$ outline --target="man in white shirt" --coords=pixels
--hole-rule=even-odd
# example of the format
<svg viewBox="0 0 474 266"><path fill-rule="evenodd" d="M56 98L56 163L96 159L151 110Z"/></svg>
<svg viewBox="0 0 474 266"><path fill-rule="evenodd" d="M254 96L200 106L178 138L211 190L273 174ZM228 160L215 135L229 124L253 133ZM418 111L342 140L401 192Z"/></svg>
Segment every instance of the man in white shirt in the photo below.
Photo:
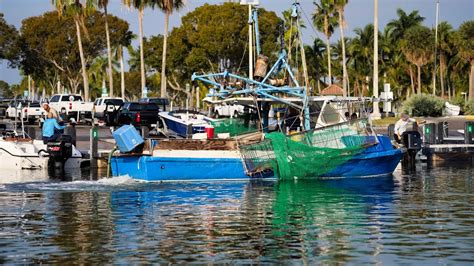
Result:
<svg viewBox="0 0 474 266"><path fill-rule="evenodd" d="M407 114L403 113L401 116L401 118L395 123L394 132L394 137L397 142L397 143L401 143L402 135L408 129L414 124L412 123L416 123L416 120L412 118L410 118Z"/></svg>

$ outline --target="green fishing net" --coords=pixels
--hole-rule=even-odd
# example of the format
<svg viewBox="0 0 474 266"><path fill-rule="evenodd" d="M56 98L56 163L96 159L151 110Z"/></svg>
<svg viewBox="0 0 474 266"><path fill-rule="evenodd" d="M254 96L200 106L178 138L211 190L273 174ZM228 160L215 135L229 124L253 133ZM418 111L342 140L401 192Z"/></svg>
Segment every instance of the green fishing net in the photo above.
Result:
<svg viewBox="0 0 474 266"><path fill-rule="evenodd" d="M255 132L257 130L255 126L249 123L245 123L244 119L229 118L225 119L213 121L210 123L213 125L215 134L224 133L229 133L231 137L232 137L244 134L251 132Z"/></svg>
<svg viewBox="0 0 474 266"><path fill-rule="evenodd" d="M265 140L259 143L240 147L247 171L258 171L262 168L271 167L276 175L281 179L290 179L316 177L325 175L346 162L362 151L367 147L376 143L376 137L368 135L364 124L350 124L346 125L339 125L288 136L279 132L270 133L265 135Z"/></svg>

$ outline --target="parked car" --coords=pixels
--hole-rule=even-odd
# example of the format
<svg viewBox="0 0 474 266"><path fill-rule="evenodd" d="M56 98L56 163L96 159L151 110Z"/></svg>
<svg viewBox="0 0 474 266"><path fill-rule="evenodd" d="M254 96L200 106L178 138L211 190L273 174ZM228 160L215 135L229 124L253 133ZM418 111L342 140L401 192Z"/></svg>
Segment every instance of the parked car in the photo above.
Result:
<svg viewBox="0 0 474 266"><path fill-rule="evenodd" d="M0 118L5 118L6 116L6 110L8 109L9 105L12 100L13 99L9 99L3 98L0 100Z"/></svg>
<svg viewBox="0 0 474 266"><path fill-rule="evenodd" d="M142 98L138 101L141 103L155 103L160 109L160 111L166 111L167 106L169 106L169 99L167 98L162 98L152 97L150 98Z"/></svg>
<svg viewBox="0 0 474 266"><path fill-rule="evenodd" d="M227 117L240 115L244 113L245 111L245 107L242 105L235 105L237 104L232 105L228 105L224 103L225 104L214 106L214 115L216 118L221 117Z"/></svg>
<svg viewBox="0 0 474 266"><path fill-rule="evenodd" d="M39 119L44 117L46 114L46 112L42 107L40 102L31 102L27 105L29 106L23 108L24 115L24 119L28 121L28 123L32 124L33 123Z"/></svg>
<svg viewBox="0 0 474 266"><path fill-rule="evenodd" d="M98 98L94 101L93 114L94 118L103 118L104 116L104 111L108 108L118 109L124 102L122 98L108 97L100 97L102 98Z"/></svg>
<svg viewBox="0 0 474 266"><path fill-rule="evenodd" d="M137 127L146 126L151 129L155 125L160 123L159 116L158 117L159 110L158 106L154 103L134 102L125 102L125 103L118 108L118 109L111 112L108 110L105 111L105 121L107 126L121 126L127 124L133 125Z"/></svg>
<svg viewBox="0 0 474 266"><path fill-rule="evenodd" d="M52 96L49 102L49 105L56 110L67 117L67 119L71 118L75 118L77 121L84 120L84 118L92 118L93 102L84 102L81 95L75 94L57 94Z"/></svg>

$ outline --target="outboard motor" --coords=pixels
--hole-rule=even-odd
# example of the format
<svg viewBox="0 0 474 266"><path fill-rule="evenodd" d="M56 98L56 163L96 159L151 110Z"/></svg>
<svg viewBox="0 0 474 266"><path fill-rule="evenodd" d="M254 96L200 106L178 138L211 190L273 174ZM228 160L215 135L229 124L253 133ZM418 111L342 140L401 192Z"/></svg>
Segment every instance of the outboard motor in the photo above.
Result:
<svg viewBox="0 0 474 266"><path fill-rule="evenodd" d="M403 163L407 166L408 166L410 170L415 170L415 164L416 154L420 151L422 147L421 134L417 131L407 131L402 134L402 144L406 147L407 151L403 159Z"/></svg>
<svg viewBox="0 0 474 266"><path fill-rule="evenodd" d="M49 173L54 175L58 174L62 174L64 171L64 167L66 162L72 155L73 150L72 137L69 135L61 135L58 141L52 142L47 142L47 152L49 153L48 168Z"/></svg>

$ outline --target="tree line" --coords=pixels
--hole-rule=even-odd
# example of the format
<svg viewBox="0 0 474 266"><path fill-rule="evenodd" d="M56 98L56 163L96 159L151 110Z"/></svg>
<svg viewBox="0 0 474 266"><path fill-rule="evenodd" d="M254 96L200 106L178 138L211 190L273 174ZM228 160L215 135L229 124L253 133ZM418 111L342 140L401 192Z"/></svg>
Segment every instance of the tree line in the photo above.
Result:
<svg viewBox="0 0 474 266"><path fill-rule="evenodd" d="M143 88L147 86L153 96L167 96L179 102L187 97L204 96L207 89L201 84L190 84L191 90L184 89L194 72L208 73L227 69L240 74L248 73L248 30L247 7L232 3L224 3L220 5L205 4L182 17L181 25L167 34L143 38L143 9L148 8L158 8L165 13L165 33L168 33L168 21L174 10L183 7L183 1L123 0L123 4L139 11L139 48L131 47L131 40L137 37L130 31L128 23L107 13L108 1L54 0L56 11L25 19L18 31L0 16L0 59L8 60L11 66L20 68L23 74L31 76L36 87L44 89L48 95L65 87L72 92L82 92L87 99L98 97L105 80L110 94L132 98L140 97ZM424 18L416 11L409 13L399 9L397 14L379 34L379 64L380 88L384 82L390 83L398 100L403 100L415 94L430 93L456 101L462 100L461 93L467 93L472 101L474 94L474 21L465 21L456 31L448 22L441 22L438 27L436 48L434 30L423 25ZM325 41L315 37L313 44L304 46L311 86L314 94L330 84L340 84L346 96L372 96L372 77L374 30L372 24L354 30L353 37L344 37L344 9L348 0L322 0L314 3L314 8L306 27L314 27L325 36ZM280 17L271 12L259 7L259 23L262 51L269 59L270 64L275 61L281 48L289 50L291 65L301 66L292 36L294 29L288 10ZM129 54L129 71L125 71L123 53L126 48ZM340 31L341 40L330 44L330 38L336 30ZM117 93L114 84L120 84L121 93ZM16 89L25 88L25 80Z"/></svg>

